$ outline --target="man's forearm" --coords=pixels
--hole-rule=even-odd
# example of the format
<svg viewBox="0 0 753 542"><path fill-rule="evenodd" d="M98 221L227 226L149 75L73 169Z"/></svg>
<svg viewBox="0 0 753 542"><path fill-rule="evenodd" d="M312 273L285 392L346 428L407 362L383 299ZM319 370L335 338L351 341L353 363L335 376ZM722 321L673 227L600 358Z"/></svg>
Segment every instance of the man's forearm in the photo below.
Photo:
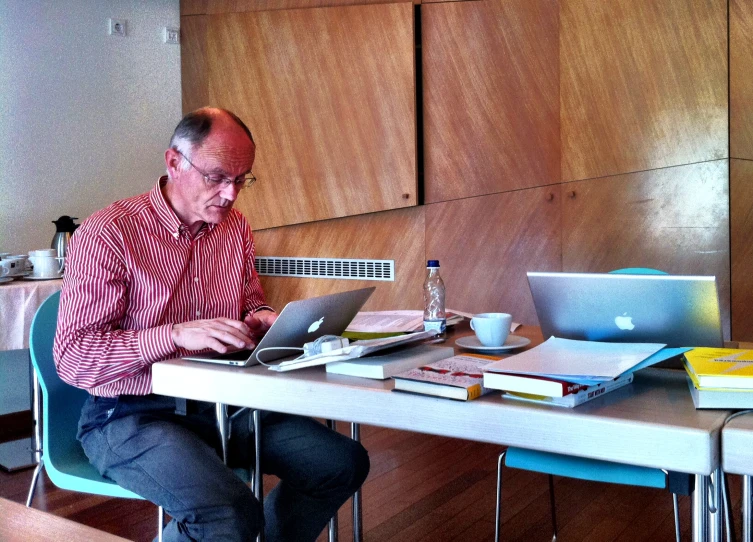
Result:
<svg viewBox="0 0 753 542"><path fill-rule="evenodd" d="M56 351L56 359L60 378L77 388L91 389L140 374L151 364L175 352L175 347L170 336L172 324L137 331L115 330L110 331L100 330L87 331L80 329L60 333Z"/></svg>

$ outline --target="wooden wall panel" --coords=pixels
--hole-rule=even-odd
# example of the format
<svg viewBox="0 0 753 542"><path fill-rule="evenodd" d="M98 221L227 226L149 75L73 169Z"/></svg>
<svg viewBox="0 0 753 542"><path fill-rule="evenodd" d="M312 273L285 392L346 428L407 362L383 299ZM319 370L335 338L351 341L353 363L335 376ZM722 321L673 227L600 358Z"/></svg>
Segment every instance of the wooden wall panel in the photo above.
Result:
<svg viewBox="0 0 753 542"><path fill-rule="evenodd" d="M731 247L732 339L742 341L753 341L753 161L741 160L731 160L730 169L730 197Z"/></svg>
<svg viewBox="0 0 753 542"><path fill-rule="evenodd" d="M204 106L210 105L208 97L208 84L206 78L206 62L205 55L207 23L207 18L203 16L181 16L181 67L182 109L184 114Z"/></svg>
<svg viewBox="0 0 753 542"><path fill-rule="evenodd" d="M276 11L208 16L206 70L211 103L232 110L248 123L258 143L254 172L260 181L240 196L237 206L259 229L412 206L417 204L413 10L411 3Z"/></svg>
<svg viewBox="0 0 753 542"><path fill-rule="evenodd" d="M726 0L609 0L562 0L560 46L561 72L562 180L583 179L728 157L727 24Z"/></svg>
<svg viewBox="0 0 753 542"><path fill-rule="evenodd" d="M730 18L730 125L730 153L732 157L739 158L753 159L753 80L751 76L753 64L753 0L729 0Z"/></svg>
<svg viewBox="0 0 753 542"><path fill-rule="evenodd" d="M258 256L388 259L395 260L396 281L392 282L278 277L260 277L269 302L280 311L287 301L370 286L378 287L366 305L365 310L418 309L423 308L422 287L425 273L424 244L424 206L405 209L258 231L254 233Z"/></svg>
<svg viewBox="0 0 753 542"><path fill-rule="evenodd" d="M286 9L305 8L328 7L346 5L355 5L393 3L397 0L181 0L180 5L181 15L212 14L275 10ZM412 3L420 3L420 0L416 0Z"/></svg>
<svg viewBox="0 0 753 542"><path fill-rule="evenodd" d="M426 205L426 258L440 259L441 271L446 287L446 305L450 308L476 313L491 311L509 312L516 321L526 324L538 325L527 281L526 271L557 271L561 270L560 209L560 186L550 186Z"/></svg>
<svg viewBox="0 0 753 542"><path fill-rule="evenodd" d="M555 183L559 181L560 167L558 40L558 3L554 0L486 0L475 2L453 2L421 6L424 115L425 201L429 203Z"/></svg>
<svg viewBox="0 0 753 542"><path fill-rule="evenodd" d="M627 267L651 267L675 274L716 275L725 335L729 339L730 294L728 178L729 170L728 160L717 161L563 184L562 241L563 270L574 272L604 272Z"/></svg>

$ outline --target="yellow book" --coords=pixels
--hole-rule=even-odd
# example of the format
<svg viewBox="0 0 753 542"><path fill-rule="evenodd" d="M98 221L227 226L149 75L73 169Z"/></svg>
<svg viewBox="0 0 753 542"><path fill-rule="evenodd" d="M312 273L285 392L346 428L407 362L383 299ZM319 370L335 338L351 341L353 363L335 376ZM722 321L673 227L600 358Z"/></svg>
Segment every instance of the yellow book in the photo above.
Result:
<svg viewBox="0 0 753 542"><path fill-rule="evenodd" d="M753 389L753 350L743 349L713 348L696 348L685 353L685 368L697 388L705 389L712 388L741 389Z"/></svg>

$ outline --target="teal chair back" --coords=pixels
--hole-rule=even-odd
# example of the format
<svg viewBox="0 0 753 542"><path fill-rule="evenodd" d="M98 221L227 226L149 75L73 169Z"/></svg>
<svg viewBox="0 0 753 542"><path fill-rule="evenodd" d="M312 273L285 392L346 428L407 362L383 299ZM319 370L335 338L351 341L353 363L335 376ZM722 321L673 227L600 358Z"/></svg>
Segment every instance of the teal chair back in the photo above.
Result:
<svg viewBox="0 0 753 542"><path fill-rule="evenodd" d="M624 268L611 271L609 273L616 274L631 274L654 275L666 275L666 272L650 268L637 268Z"/></svg>
<svg viewBox="0 0 753 542"><path fill-rule="evenodd" d="M89 395L87 391L67 385L58 376L52 354L60 297L60 293L55 293L40 306L32 322L30 334L30 347L31 359L42 390L42 414L43 420L42 443L42 460L49 477L56 486L65 489L114 497L141 498L137 495L120 487L112 481L102 477L90 463L76 437L79 419L83 405Z"/></svg>

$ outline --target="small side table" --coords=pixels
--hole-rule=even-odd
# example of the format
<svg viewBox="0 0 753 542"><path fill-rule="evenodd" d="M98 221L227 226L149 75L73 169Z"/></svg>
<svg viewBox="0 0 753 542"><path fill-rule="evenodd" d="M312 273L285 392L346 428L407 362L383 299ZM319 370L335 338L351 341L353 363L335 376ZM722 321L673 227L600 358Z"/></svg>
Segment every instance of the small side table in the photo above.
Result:
<svg viewBox="0 0 753 542"><path fill-rule="evenodd" d="M18 279L6 284L0 284L0 351L26 351L28 356L30 326L39 306L51 295L62 288L63 279L43 280L28 280ZM34 411L34 394L39 393L35 375L29 359L29 384L33 425L33 436L0 444L0 468L10 471L33 467L38 463L35 456L37 449L35 437L38 436L41 421L38 413ZM0 384L0 394L3 393L2 386L18 380L27 380L17 374L18 378L11 378Z"/></svg>

